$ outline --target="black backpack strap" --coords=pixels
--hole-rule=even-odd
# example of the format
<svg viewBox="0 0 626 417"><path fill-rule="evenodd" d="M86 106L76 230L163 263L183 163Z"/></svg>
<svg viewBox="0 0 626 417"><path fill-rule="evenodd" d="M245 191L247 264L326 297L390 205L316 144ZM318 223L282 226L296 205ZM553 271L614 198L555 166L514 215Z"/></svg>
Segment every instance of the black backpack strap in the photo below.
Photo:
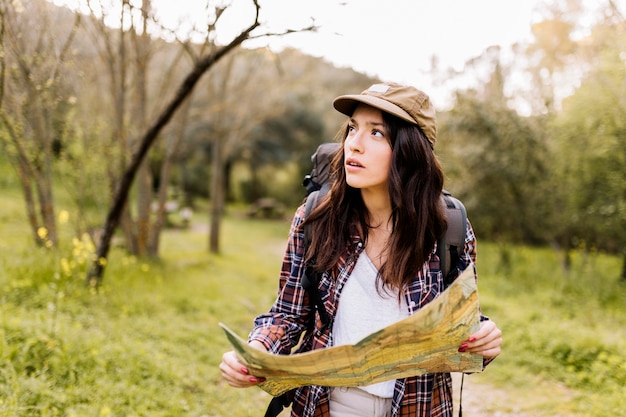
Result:
<svg viewBox="0 0 626 417"><path fill-rule="evenodd" d="M284 408L289 407L293 401L295 394L295 388L271 399L265 414L264 417L276 417L282 412Z"/></svg>
<svg viewBox="0 0 626 417"><path fill-rule="evenodd" d="M305 266L304 274L302 278L302 285L305 290L309 292L312 308L317 310L323 323L326 324L329 322L329 318L318 290L317 289L317 285L319 281L319 272L312 267L312 261L309 261ZM320 198L324 196L328 190L328 184L325 184L320 190L311 192L308 196L305 204L305 220L318 203ZM308 248L311 242L311 236L310 225L304 225L304 242L305 248ZM312 322L311 327L315 324Z"/></svg>
<svg viewBox="0 0 626 417"><path fill-rule="evenodd" d="M315 190L308 194L305 204L305 214L304 218L306 219L312 211L316 206L319 198L320 192L319 190ZM306 232L308 228L305 228L305 243L310 243L310 235L309 237L310 232ZM309 240L306 240L308 236Z"/></svg>
<svg viewBox="0 0 626 417"><path fill-rule="evenodd" d="M302 279L302 285L305 290L309 292L312 308L318 310L321 319L323 323L328 323L329 319L325 309L317 287L319 273L312 268L309 261L305 267ZM272 398L265 413L264 417L276 417L282 412L285 407L289 407L293 400L295 393L295 389ZM323 196L327 190L323 185L322 190L316 190L309 193L305 203L305 220L313 209L317 206L320 195ZM304 245L307 249L311 242L311 236L310 225L303 225L304 237ZM314 324L312 319L310 326L312 328Z"/></svg>
<svg viewBox="0 0 626 417"><path fill-rule="evenodd" d="M457 264L464 250L467 224L467 216L465 207L461 201L451 196L450 193L444 190L442 197L447 219L448 227L445 234L438 240L437 250L440 260L441 268L444 279L444 283L445 287L449 286L459 273Z"/></svg>

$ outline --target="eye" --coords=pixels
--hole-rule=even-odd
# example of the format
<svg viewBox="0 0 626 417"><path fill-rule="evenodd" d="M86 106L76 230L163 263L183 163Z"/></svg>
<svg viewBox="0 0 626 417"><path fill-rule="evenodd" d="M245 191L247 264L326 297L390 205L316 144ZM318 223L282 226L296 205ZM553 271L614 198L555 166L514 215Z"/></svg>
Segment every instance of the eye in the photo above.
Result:
<svg viewBox="0 0 626 417"><path fill-rule="evenodd" d="M377 129L373 129L372 131L372 135L380 138L384 138L385 137L385 133L382 131Z"/></svg>

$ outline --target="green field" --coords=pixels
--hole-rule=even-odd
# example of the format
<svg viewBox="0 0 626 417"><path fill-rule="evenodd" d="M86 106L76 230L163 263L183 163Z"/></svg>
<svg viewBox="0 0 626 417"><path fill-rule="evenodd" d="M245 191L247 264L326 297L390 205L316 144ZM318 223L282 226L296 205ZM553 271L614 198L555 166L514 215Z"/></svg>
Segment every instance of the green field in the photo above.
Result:
<svg viewBox="0 0 626 417"><path fill-rule="evenodd" d="M164 233L160 261L144 261L129 256L116 246L109 259L103 288L97 294L83 286L86 256L91 249L87 240L70 240L71 212L61 249L53 251L34 247L28 236L19 192L6 191L0 213L0 357L0 417L29 416L126 416L262 416L269 397L259 389L238 390L221 383L217 366L228 344L217 323L221 321L245 337L256 314L267 309L273 301L288 222L249 220L231 209L223 225L222 254L210 256L207 251L206 215L199 210L190 229L169 230ZM485 411L468 415L483 415L500 410L501 415L548 416L626 416L626 310L626 287L618 283L619 259L595 253L575 253L570 274L563 274L555 251L538 248L503 246L483 242L479 244L479 291L483 312L497 321L504 333L503 353L484 373L466 378L467 392L485 385L497 392L496 400L484 403ZM538 392L549 393L533 401Z"/></svg>

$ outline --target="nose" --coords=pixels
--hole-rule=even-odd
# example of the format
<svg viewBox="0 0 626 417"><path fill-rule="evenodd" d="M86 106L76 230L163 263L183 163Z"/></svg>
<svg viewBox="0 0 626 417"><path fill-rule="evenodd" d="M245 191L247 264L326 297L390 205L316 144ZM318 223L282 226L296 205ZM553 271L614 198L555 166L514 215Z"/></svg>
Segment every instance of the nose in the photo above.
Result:
<svg viewBox="0 0 626 417"><path fill-rule="evenodd" d="M349 151L356 153L361 153L363 150L363 143L362 136L359 131L355 131L348 135L346 139L346 143Z"/></svg>

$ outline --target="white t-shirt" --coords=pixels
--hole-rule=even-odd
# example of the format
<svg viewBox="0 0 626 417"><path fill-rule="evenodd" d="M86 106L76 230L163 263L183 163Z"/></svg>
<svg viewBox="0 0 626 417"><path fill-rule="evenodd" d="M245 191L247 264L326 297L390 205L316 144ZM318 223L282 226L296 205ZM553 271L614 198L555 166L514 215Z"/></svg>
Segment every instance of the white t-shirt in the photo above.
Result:
<svg viewBox="0 0 626 417"><path fill-rule="evenodd" d="M359 257L352 273L348 279L341 294L333 326L333 340L335 346L350 344L354 344L370 334L405 318L409 315L405 298L401 296L401 303L398 302L397 292L391 293L383 289L377 288L376 279L378 272L364 250ZM393 398L395 380L391 380L366 386L360 388L374 395L385 398Z"/></svg>

